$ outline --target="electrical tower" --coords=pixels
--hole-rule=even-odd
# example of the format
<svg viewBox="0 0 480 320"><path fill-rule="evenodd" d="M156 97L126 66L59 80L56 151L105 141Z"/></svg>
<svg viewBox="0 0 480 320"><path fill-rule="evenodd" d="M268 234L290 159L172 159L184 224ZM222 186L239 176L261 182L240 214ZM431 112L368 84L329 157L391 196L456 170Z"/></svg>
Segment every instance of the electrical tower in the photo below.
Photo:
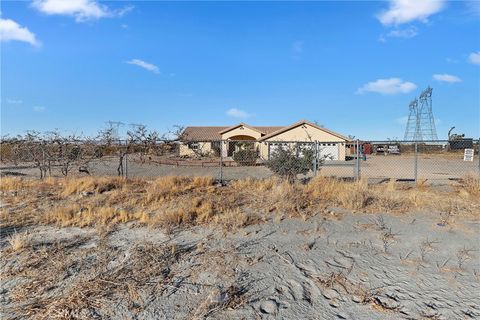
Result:
<svg viewBox="0 0 480 320"><path fill-rule="evenodd" d="M418 101L416 97L415 99L410 102L409 107L410 112L409 113L406 130L405 133L404 140L416 140L416 123L418 107Z"/></svg>
<svg viewBox="0 0 480 320"><path fill-rule="evenodd" d="M111 130L113 140L118 140L120 139L119 134L119 128L124 125L124 123L116 121L107 121L106 123L108 126L109 130Z"/></svg>
<svg viewBox="0 0 480 320"><path fill-rule="evenodd" d="M432 108L432 88L428 86L420 95L418 100L416 99L411 102L409 106L410 111L405 132L404 140L423 141L438 140Z"/></svg>

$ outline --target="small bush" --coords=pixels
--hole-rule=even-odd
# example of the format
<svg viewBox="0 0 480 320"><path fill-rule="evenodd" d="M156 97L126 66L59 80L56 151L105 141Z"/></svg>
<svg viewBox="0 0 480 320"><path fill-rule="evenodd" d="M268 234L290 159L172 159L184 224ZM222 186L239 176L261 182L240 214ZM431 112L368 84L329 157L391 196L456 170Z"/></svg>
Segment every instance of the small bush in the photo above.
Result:
<svg viewBox="0 0 480 320"><path fill-rule="evenodd" d="M250 166L255 165L256 161L258 158L258 153L256 150L252 149L243 149L236 151L233 155L233 160L239 164L245 166Z"/></svg>
<svg viewBox="0 0 480 320"><path fill-rule="evenodd" d="M305 174L313 169L314 153L312 150L303 150L302 155L299 154L295 148L283 147L285 148L280 148L274 152L270 160L265 164L269 169L276 174L287 179L290 183L294 182L298 174Z"/></svg>

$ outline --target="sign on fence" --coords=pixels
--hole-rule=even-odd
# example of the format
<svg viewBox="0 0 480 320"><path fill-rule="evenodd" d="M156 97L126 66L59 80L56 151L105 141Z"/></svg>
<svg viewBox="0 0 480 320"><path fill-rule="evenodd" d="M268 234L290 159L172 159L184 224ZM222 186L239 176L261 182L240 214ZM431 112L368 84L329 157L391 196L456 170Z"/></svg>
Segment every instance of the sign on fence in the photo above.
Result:
<svg viewBox="0 0 480 320"><path fill-rule="evenodd" d="M473 161L474 155L474 149L465 149L464 152L464 161Z"/></svg>

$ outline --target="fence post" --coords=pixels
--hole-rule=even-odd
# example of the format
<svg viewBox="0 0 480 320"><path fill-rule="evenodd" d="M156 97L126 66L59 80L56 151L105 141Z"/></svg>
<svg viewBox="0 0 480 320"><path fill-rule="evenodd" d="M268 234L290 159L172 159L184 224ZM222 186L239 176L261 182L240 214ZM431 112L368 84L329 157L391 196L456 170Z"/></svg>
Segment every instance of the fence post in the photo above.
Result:
<svg viewBox="0 0 480 320"><path fill-rule="evenodd" d="M354 149L354 159L355 163L354 161L353 171L354 179L357 180L357 167L356 169L357 163L356 157L357 149L357 143L355 140Z"/></svg>
<svg viewBox="0 0 480 320"><path fill-rule="evenodd" d="M419 143L415 142L414 153L415 151L414 158L414 181L417 182L418 180L418 144Z"/></svg>
<svg viewBox="0 0 480 320"><path fill-rule="evenodd" d="M355 170L354 176L355 174L355 180L357 180L357 182L360 178L360 174L359 170L360 162L359 164L360 158L359 142L358 138L355 143L355 166L354 170Z"/></svg>
<svg viewBox="0 0 480 320"><path fill-rule="evenodd" d="M365 150L363 150L363 146L361 145L360 144L359 140L357 140L358 142L358 169L357 175L358 173L358 179L362 178L361 177L361 162L363 158L363 153L361 153Z"/></svg>
<svg viewBox="0 0 480 320"><path fill-rule="evenodd" d="M125 175L124 173L126 180L128 177L128 140L126 140L125 145L126 143L125 158Z"/></svg>
<svg viewBox="0 0 480 320"><path fill-rule="evenodd" d="M318 143L316 140L314 143L314 149L313 147L314 153L314 160L313 158L314 163L313 164L314 174L315 178L317 176L318 164Z"/></svg>
<svg viewBox="0 0 480 320"><path fill-rule="evenodd" d="M480 138L477 142L477 147L478 151L477 156L478 154L478 175L480 179Z"/></svg>
<svg viewBox="0 0 480 320"><path fill-rule="evenodd" d="M222 140L220 140L220 182L223 186L223 157L224 141Z"/></svg>

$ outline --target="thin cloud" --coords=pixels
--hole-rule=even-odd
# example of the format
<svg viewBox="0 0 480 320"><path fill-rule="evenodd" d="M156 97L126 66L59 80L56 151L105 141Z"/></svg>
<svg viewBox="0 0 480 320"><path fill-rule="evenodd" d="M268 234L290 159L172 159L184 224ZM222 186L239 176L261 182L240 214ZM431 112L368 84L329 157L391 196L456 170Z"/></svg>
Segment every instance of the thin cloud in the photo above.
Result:
<svg viewBox="0 0 480 320"><path fill-rule="evenodd" d="M388 37L389 38L398 38L409 39L414 37L418 35L418 31L416 27L412 26L409 27L405 29L398 29L392 30L386 34L384 34L380 35L379 40L381 42L386 42Z"/></svg>
<svg viewBox="0 0 480 320"><path fill-rule="evenodd" d="M14 99L7 98L6 101L9 104L22 104L23 102L22 100Z"/></svg>
<svg viewBox="0 0 480 320"><path fill-rule="evenodd" d="M40 113L45 111L46 109L45 107L41 106L34 106L33 109L33 111Z"/></svg>
<svg viewBox="0 0 480 320"><path fill-rule="evenodd" d="M480 65L480 51L476 52L471 52L468 59L470 63Z"/></svg>
<svg viewBox="0 0 480 320"><path fill-rule="evenodd" d="M144 69L152 72L157 74L160 72L158 67L155 65L144 61L139 59L132 59L132 60L125 62L128 64L135 65L140 67Z"/></svg>
<svg viewBox="0 0 480 320"><path fill-rule="evenodd" d="M295 54L299 54L303 53L304 49L304 41L300 40L296 40L298 41L294 41L292 45L292 50Z"/></svg>
<svg viewBox="0 0 480 320"><path fill-rule="evenodd" d="M476 0L470 0L465 3L469 12L473 15L475 16L479 16L480 18L480 1Z"/></svg>
<svg viewBox="0 0 480 320"><path fill-rule="evenodd" d="M35 34L31 32L28 28L20 26L18 23L10 19L0 19L0 41L4 42L13 41L19 41L28 43L34 46L40 46L40 42L36 38Z"/></svg>
<svg viewBox="0 0 480 320"><path fill-rule="evenodd" d="M371 92L378 93L385 95L390 95L402 93L402 94L411 92L417 88L415 84L411 82L405 81L399 78L390 78L386 79L378 79L374 81L368 83L357 89L356 94L363 94L367 92Z"/></svg>
<svg viewBox="0 0 480 320"><path fill-rule="evenodd" d="M398 29L390 31L387 35L387 37L404 38L409 39L407 38L412 38L418 35L418 32L416 27L410 26L409 28L403 29Z"/></svg>
<svg viewBox="0 0 480 320"><path fill-rule="evenodd" d="M454 83L461 82L462 80L458 77L453 75L445 74L434 74L432 79L443 82Z"/></svg>
<svg viewBox="0 0 480 320"><path fill-rule="evenodd" d="M94 0L33 0L32 6L40 12L50 15L65 15L74 17L77 22L81 22L109 17L120 17L131 11L135 7L131 6L127 6L118 10L111 10L109 7Z"/></svg>
<svg viewBox="0 0 480 320"><path fill-rule="evenodd" d="M227 115L232 117L239 118L247 118L251 116L250 114L245 111L235 108L231 108L226 111L226 113Z"/></svg>
<svg viewBox="0 0 480 320"><path fill-rule="evenodd" d="M445 59L447 63L451 64L455 64L458 63L458 60L447 57L446 59Z"/></svg>
<svg viewBox="0 0 480 320"><path fill-rule="evenodd" d="M430 16L439 12L445 7L446 0L390 0L388 10L381 11L377 16L378 20L384 25L398 25L415 21L427 22Z"/></svg>

